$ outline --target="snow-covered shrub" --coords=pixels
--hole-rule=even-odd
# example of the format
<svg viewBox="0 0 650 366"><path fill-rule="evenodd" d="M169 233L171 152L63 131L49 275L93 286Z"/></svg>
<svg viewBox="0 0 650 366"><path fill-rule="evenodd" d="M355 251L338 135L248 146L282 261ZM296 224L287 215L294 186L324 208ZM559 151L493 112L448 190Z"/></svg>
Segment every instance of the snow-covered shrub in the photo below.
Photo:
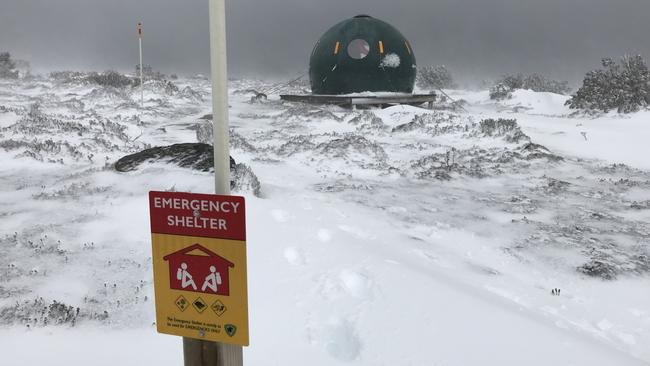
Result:
<svg viewBox="0 0 650 366"><path fill-rule="evenodd" d="M150 65L144 65L143 68L143 76L145 80L165 80L168 78L164 74L158 71L153 70L152 66ZM138 79L136 82L139 86L140 67L139 63L135 68L135 74Z"/></svg>
<svg viewBox="0 0 650 366"><path fill-rule="evenodd" d="M77 71L54 71L49 74L49 77L54 80L64 82L64 83L71 82L82 82L86 81L87 75L86 73Z"/></svg>
<svg viewBox="0 0 650 366"><path fill-rule="evenodd" d="M233 169L231 169L231 189L237 192L242 193L253 193L257 197L261 197L261 186L260 182L258 178L254 173L251 168L244 164L237 163Z"/></svg>
<svg viewBox="0 0 650 366"><path fill-rule="evenodd" d="M102 86L108 86L118 88L122 88L133 85L134 81L130 78L122 74L115 71L110 70L102 73L93 72L89 74L86 79L91 83L96 84Z"/></svg>
<svg viewBox="0 0 650 366"><path fill-rule="evenodd" d="M512 93L513 89L502 83L498 83L490 89L489 94L490 92L490 99L493 100L500 100L509 99L512 97Z"/></svg>
<svg viewBox="0 0 650 366"><path fill-rule="evenodd" d="M453 88L456 86L454 82L453 77L449 70L443 65L439 66L426 66L418 69L416 84L423 89L438 89Z"/></svg>
<svg viewBox="0 0 650 366"><path fill-rule="evenodd" d="M16 68L16 63L11 57L10 52L0 52L0 79L17 79L19 76L19 72Z"/></svg>
<svg viewBox="0 0 650 366"><path fill-rule="evenodd" d="M201 120L195 125L196 131L195 129L197 140L200 143L208 144L212 144L214 140L213 139L213 125L211 121L207 120Z"/></svg>
<svg viewBox="0 0 650 366"><path fill-rule="evenodd" d="M626 113L635 112L650 105L650 72L643 58L638 56L624 56L619 64L609 58L601 60L603 68L586 73L582 86L566 103L570 108L594 112L598 111L607 112L615 109L620 113Z"/></svg>
<svg viewBox="0 0 650 366"><path fill-rule="evenodd" d="M509 74L503 76L490 90L490 97L494 100L498 100L509 99L513 91L521 89L531 90L537 92L547 92L565 95L570 91L567 81L556 81L539 74L533 74L525 76L522 74Z"/></svg>
<svg viewBox="0 0 650 366"><path fill-rule="evenodd" d="M582 265L577 268L577 271L586 275L593 277L599 278L605 280L615 280L617 277L617 270L615 266L610 263L602 261L597 260L593 260L589 262Z"/></svg>
<svg viewBox="0 0 650 366"><path fill-rule="evenodd" d="M498 84L502 84L511 89L512 90L523 89L524 87L524 76L521 74L506 74L496 83Z"/></svg>
<svg viewBox="0 0 650 366"><path fill-rule="evenodd" d="M231 149L249 152L256 152L257 148L250 143L249 143L247 139L233 129L231 128L229 132L229 140ZM213 124L211 120L201 120L196 125L196 135L198 143L213 144Z"/></svg>
<svg viewBox="0 0 650 366"><path fill-rule="evenodd" d="M480 121L479 126L479 130L483 135L493 137L502 136L509 142L517 143L521 141L530 141L529 137L523 133L518 124L516 119L504 119L500 118L495 120L490 118Z"/></svg>
<svg viewBox="0 0 650 366"><path fill-rule="evenodd" d="M350 133L342 135L336 135L328 141L323 142L319 144L314 148L310 149L314 154L331 161L331 159L339 159L367 169L384 168L387 166L388 155L384 149L378 143L360 135Z"/></svg>
<svg viewBox="0 0 650 366"><path fill-rule="evenodd" d="M154 91L158 93L167 95L172 96L179 93L180 89L172 82L167 80L154 80L147 83L145 79L145 87L150 90ZM134 79L134 86L139 86L139 79Z"/></svg>
<svg viewBox="0 0 650 366"><path fill-rule="evenodd" d="M548 92L552 93L565 95L569 93L571 89L570 88L567 81L560 81L549 79L542 75L538 74L532 74L523 79L523 89L532 90L536 92Z"/></svg>

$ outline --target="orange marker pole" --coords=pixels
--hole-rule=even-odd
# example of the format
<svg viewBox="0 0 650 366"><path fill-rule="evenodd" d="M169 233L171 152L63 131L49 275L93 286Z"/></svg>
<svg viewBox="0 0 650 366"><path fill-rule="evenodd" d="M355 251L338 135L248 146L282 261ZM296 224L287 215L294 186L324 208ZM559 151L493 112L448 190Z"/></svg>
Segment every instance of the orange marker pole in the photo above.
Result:
<svg viewBox="0 0 650 366"><path fill-rule="evenodd" d="M144 108L144 95L143 72L143 58L142 45L143 27L141 22L139 22L137 27L139 40L139 62L140 60L139 66L140 76L141 106L141 110L145 109Z"/></svg>

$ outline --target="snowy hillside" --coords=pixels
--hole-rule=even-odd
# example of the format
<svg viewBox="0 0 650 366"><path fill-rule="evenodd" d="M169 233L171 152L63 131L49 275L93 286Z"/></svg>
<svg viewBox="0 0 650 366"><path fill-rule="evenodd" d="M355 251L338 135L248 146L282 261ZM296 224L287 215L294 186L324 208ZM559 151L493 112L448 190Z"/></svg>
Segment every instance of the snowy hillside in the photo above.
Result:
<svg viewBox="0 0 650 366"><path fill-rule="evenodd" d="M452 97L466 100L465 110L430 110L407 106L353 111L331 106L319 107L279 102L278 93L289 91L260 81L231 81L231 154L236 161L250 167L262 184L258 197L241 181L233 193L247 196L251 347L244 350L246 365L650 365L650 165L647 142L650 131L650 112L594 118L571 116L563 96L518 90L512 99L497 103L489 100L488 92L453 91ZM180 339L155 333L147 191L170 190L212 193L213 175L157 161L123 174L112 167L119 158L152 146L209 140L210 89L208 80L199 77L167 83L147 82L144 113L138 109L139 90L106 88L70 80L0 81L0 251L0 350L3 365L143 365L179 365L183 353ZM253 91L272 92L268 100L255 99Z"/></svg>

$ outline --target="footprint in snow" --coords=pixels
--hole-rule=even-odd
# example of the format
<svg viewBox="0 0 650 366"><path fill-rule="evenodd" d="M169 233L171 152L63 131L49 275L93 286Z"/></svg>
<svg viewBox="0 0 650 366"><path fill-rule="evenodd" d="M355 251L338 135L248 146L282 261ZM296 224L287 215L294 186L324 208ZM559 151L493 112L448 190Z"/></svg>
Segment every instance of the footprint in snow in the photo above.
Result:
<svg viewBox="0 0 650 366"><path fill-rule="evenodd" d="M636 345L636 338L632 335L626 333L620 332L614 331L616 332L613 332L616 337L626 344L631 346Z"/></svg>
<svg viewBox="0 0 650 366"><path fill-rule="evenodd" d="M345 292L351 296L360 299L370 299L372 296L373 282L370 277L362 273L348 270L343 270L339 275L339 279Z"/></svg>
<svg viewBox="0 0 650 366"><path fill-rule="evenodd" d="M320 241L324 243L330 242L332 238L331 232L329 230L325 229L319 229L317 233L317 236Z"/></svg>
<svg viewBox="0 0 650 366"><path fill-rule="evenodd" d="M288 263L292 265L297 266L305 264L306 261L304 256L300 250L294 247L288 247L284 249L284 256Z"/></svg>
<svg viewBox="0 0 650 366"><path fill-rule="evenodd" d="M342 231L346 232L355 236L360 239L371 239L375 238L375 236L367 231L359 227L353 226L343 225L339 225L340 226L338 228Z"/></svg>
<svg viewBox="0 0 650 366"><path fill-rule="evenodd" d="M353 361L359 357L362 347L361 342L352 323L347 320L339 318L332 318L323 326L319 333L321 340L324 345L327 352L333 357L339 360L346 361Z"/></svg>
<svg viewBox="0 0 650 366"><path fill-rule="evenodd" d="M362 272L350 270L343 270L336 273L326 273L319 278L316 292L326 299L331 300L346 298L352 298L362 302L372 299L375 288L375 283L370 276Z"/></svg>
<svg viewBox="0 0 650 366"><path fill-rule="evenodd" d="M287 222L289 220L290 216L289 212L279 209L275 209L270 212L272 217L278 222L283 223Z"/></svg>

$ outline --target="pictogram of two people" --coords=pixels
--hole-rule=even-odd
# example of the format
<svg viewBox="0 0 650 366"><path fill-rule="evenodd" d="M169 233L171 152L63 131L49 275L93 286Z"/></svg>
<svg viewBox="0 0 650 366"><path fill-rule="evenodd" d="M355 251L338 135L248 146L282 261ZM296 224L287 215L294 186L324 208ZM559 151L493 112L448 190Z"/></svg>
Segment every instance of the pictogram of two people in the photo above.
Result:
<svg viewBox="0 0 650 366"><path fill-rule="evenodd" d="M204 292L209 289L216 293L218 292L218 285L222 285L222 281L220 273L216 271L216 266L210 266L210 273L205 279L200 290ZM182 263L180 267L177 271L177 280L181 280L181 287L184 289L190 287L194 290L197 291L197 286L191 274L189 273L187 263Z"/></svg>

